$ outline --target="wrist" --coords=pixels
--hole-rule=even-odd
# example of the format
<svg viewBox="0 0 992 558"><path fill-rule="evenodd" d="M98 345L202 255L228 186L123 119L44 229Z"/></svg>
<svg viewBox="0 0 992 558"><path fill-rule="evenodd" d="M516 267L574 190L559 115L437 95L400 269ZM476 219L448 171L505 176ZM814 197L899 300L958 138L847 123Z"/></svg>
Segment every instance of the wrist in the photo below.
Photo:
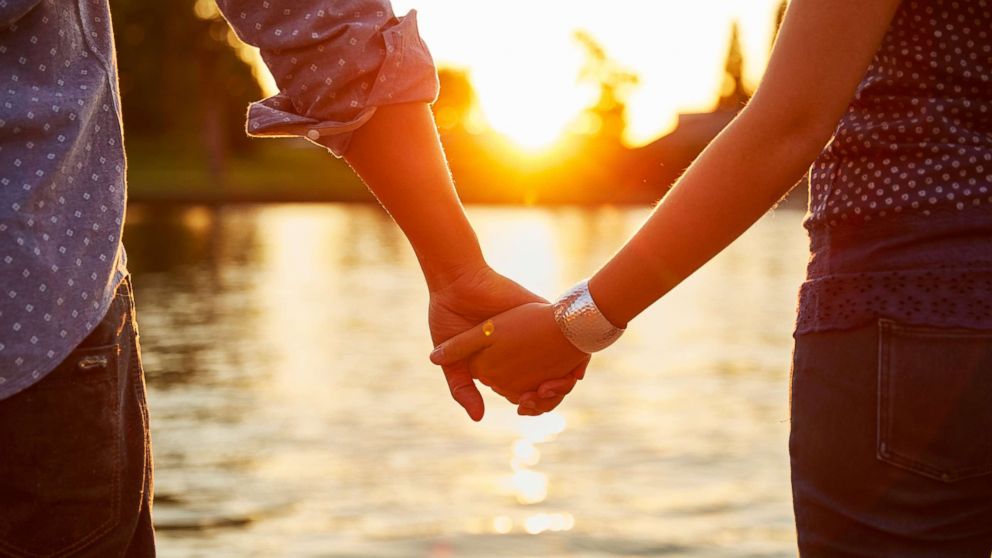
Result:
<svg viewBox="0 0 992 558"><path fill-rule="evenodd" d="M405 231L417 257L429 289L432 292L442 289L467 276L489 268L474 230L459 208L459 212L453 211L438 215L432 214L423 215L425 223L432 223L431 228L422 227L416 231Z"/></svg>
<svg viewBox="0 0 992 558"><path fill-rule="evenodd" d="M473 250L466 253L459 254L458 257L428 260L421 258L421 266L430 292L436 292L447 288L456 283L465 279L490 270L489 265L485 260L480 250Z"/></svg>
<svg viewBox="0 0 992 558"><path fill-rule="evenodd" d="M616 302L613 293L603 287L601 279L597 273L589 279L587 284L590 295L595 301L599 310L608 322L620 329L625 329L633 316L629 315L621 309L621 305Z"/></svg>

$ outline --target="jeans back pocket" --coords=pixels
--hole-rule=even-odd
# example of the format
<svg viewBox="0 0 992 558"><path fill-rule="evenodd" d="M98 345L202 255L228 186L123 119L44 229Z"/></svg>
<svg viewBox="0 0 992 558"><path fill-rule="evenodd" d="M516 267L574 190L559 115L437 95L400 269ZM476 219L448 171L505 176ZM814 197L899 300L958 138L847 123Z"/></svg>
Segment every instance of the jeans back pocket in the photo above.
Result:
<svg viewBox="0 0 992 558"><path fill-rule="evenodd" d="M888 320L879 320L878 430L877 456L881 460L938 480L949 482L992 473L992 331L940 328L899 324Z"/></svg>
<svg viewBox="0 0 992 558"><path fill-rule="evenodd" d="M0 403L0 555L33 558L64 556L85 548L115 527L120 519L122 461L120 400L118 370L119 344L76 348L70 356L38 383Z"/></svg>

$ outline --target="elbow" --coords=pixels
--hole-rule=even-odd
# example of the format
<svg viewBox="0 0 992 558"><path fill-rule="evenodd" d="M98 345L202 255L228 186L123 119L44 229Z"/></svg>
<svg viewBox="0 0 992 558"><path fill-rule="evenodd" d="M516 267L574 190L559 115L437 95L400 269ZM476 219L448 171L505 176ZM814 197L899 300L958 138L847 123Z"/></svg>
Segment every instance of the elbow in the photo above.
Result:
<svg viewBox="0 0 992 558"><path fill-rule="evenodd" d="M748 128L751 137L766 148L776 146L788 146L787 152L810 163L819 154L833 135L840 117L830 114L816 107L806 106L783 107L780 102L774 108L756 98L744 108L738 120Z"/></svg>
<svg viewBox="0 0 992 558"><path fill-rule="evenodd" d="M797 146L812 153L812 158L819 154L834 134L840 117L826 116L822 111L812 110L805 113L796 116L787 125L783 133L787 134Z"/></svg>

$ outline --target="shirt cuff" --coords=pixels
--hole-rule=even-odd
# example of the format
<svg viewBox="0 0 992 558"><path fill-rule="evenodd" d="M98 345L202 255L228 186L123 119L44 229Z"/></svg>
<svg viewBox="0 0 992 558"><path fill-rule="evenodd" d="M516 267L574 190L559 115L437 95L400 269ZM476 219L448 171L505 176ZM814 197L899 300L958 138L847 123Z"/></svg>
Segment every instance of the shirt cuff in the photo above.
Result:
<svg viewBox="0 0 992 558"><path fill-rule="evenodd" d="M248 135L258 137L277 137L300 136L331 151L335 156L340 157L346 152L353 132L366 123L374 115L377 106L413 102L433 103L439 91L437 73L430 53L419 34L415 10L411 10L406 16L397 19L398 23L382 32L385 48L385 55L364 102L356 100L333 102L327 115L307 116L296 111L293 98L286 91L249 105L246 129Z"/></svg>

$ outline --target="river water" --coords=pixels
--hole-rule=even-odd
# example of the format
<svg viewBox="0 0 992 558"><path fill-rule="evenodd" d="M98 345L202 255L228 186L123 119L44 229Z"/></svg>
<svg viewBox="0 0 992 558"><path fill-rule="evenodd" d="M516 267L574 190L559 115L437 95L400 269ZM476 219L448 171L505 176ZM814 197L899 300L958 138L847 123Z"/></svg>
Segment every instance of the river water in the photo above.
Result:
<svg viewBox="0 0 992 558"><path fill-rule="evenodd" d="M134 279L151 408L156 465L156 524L162 557L500 557L795 556L788 467L788 381L795 302L807 255L800 212L782 209L767 216L733 246L633 322L621 341L594 359L586 377L558 410L542 417L520 417L498 396L488 395L485 421L473 424L449 398L441 373L427 361L426 292L411 249L379 207L359 205L266 205L213 208L133 206L125 236ZM492 266L549 298L595 270L647 217L647 209L512 208L472 207L469 212Z"/></svg>

